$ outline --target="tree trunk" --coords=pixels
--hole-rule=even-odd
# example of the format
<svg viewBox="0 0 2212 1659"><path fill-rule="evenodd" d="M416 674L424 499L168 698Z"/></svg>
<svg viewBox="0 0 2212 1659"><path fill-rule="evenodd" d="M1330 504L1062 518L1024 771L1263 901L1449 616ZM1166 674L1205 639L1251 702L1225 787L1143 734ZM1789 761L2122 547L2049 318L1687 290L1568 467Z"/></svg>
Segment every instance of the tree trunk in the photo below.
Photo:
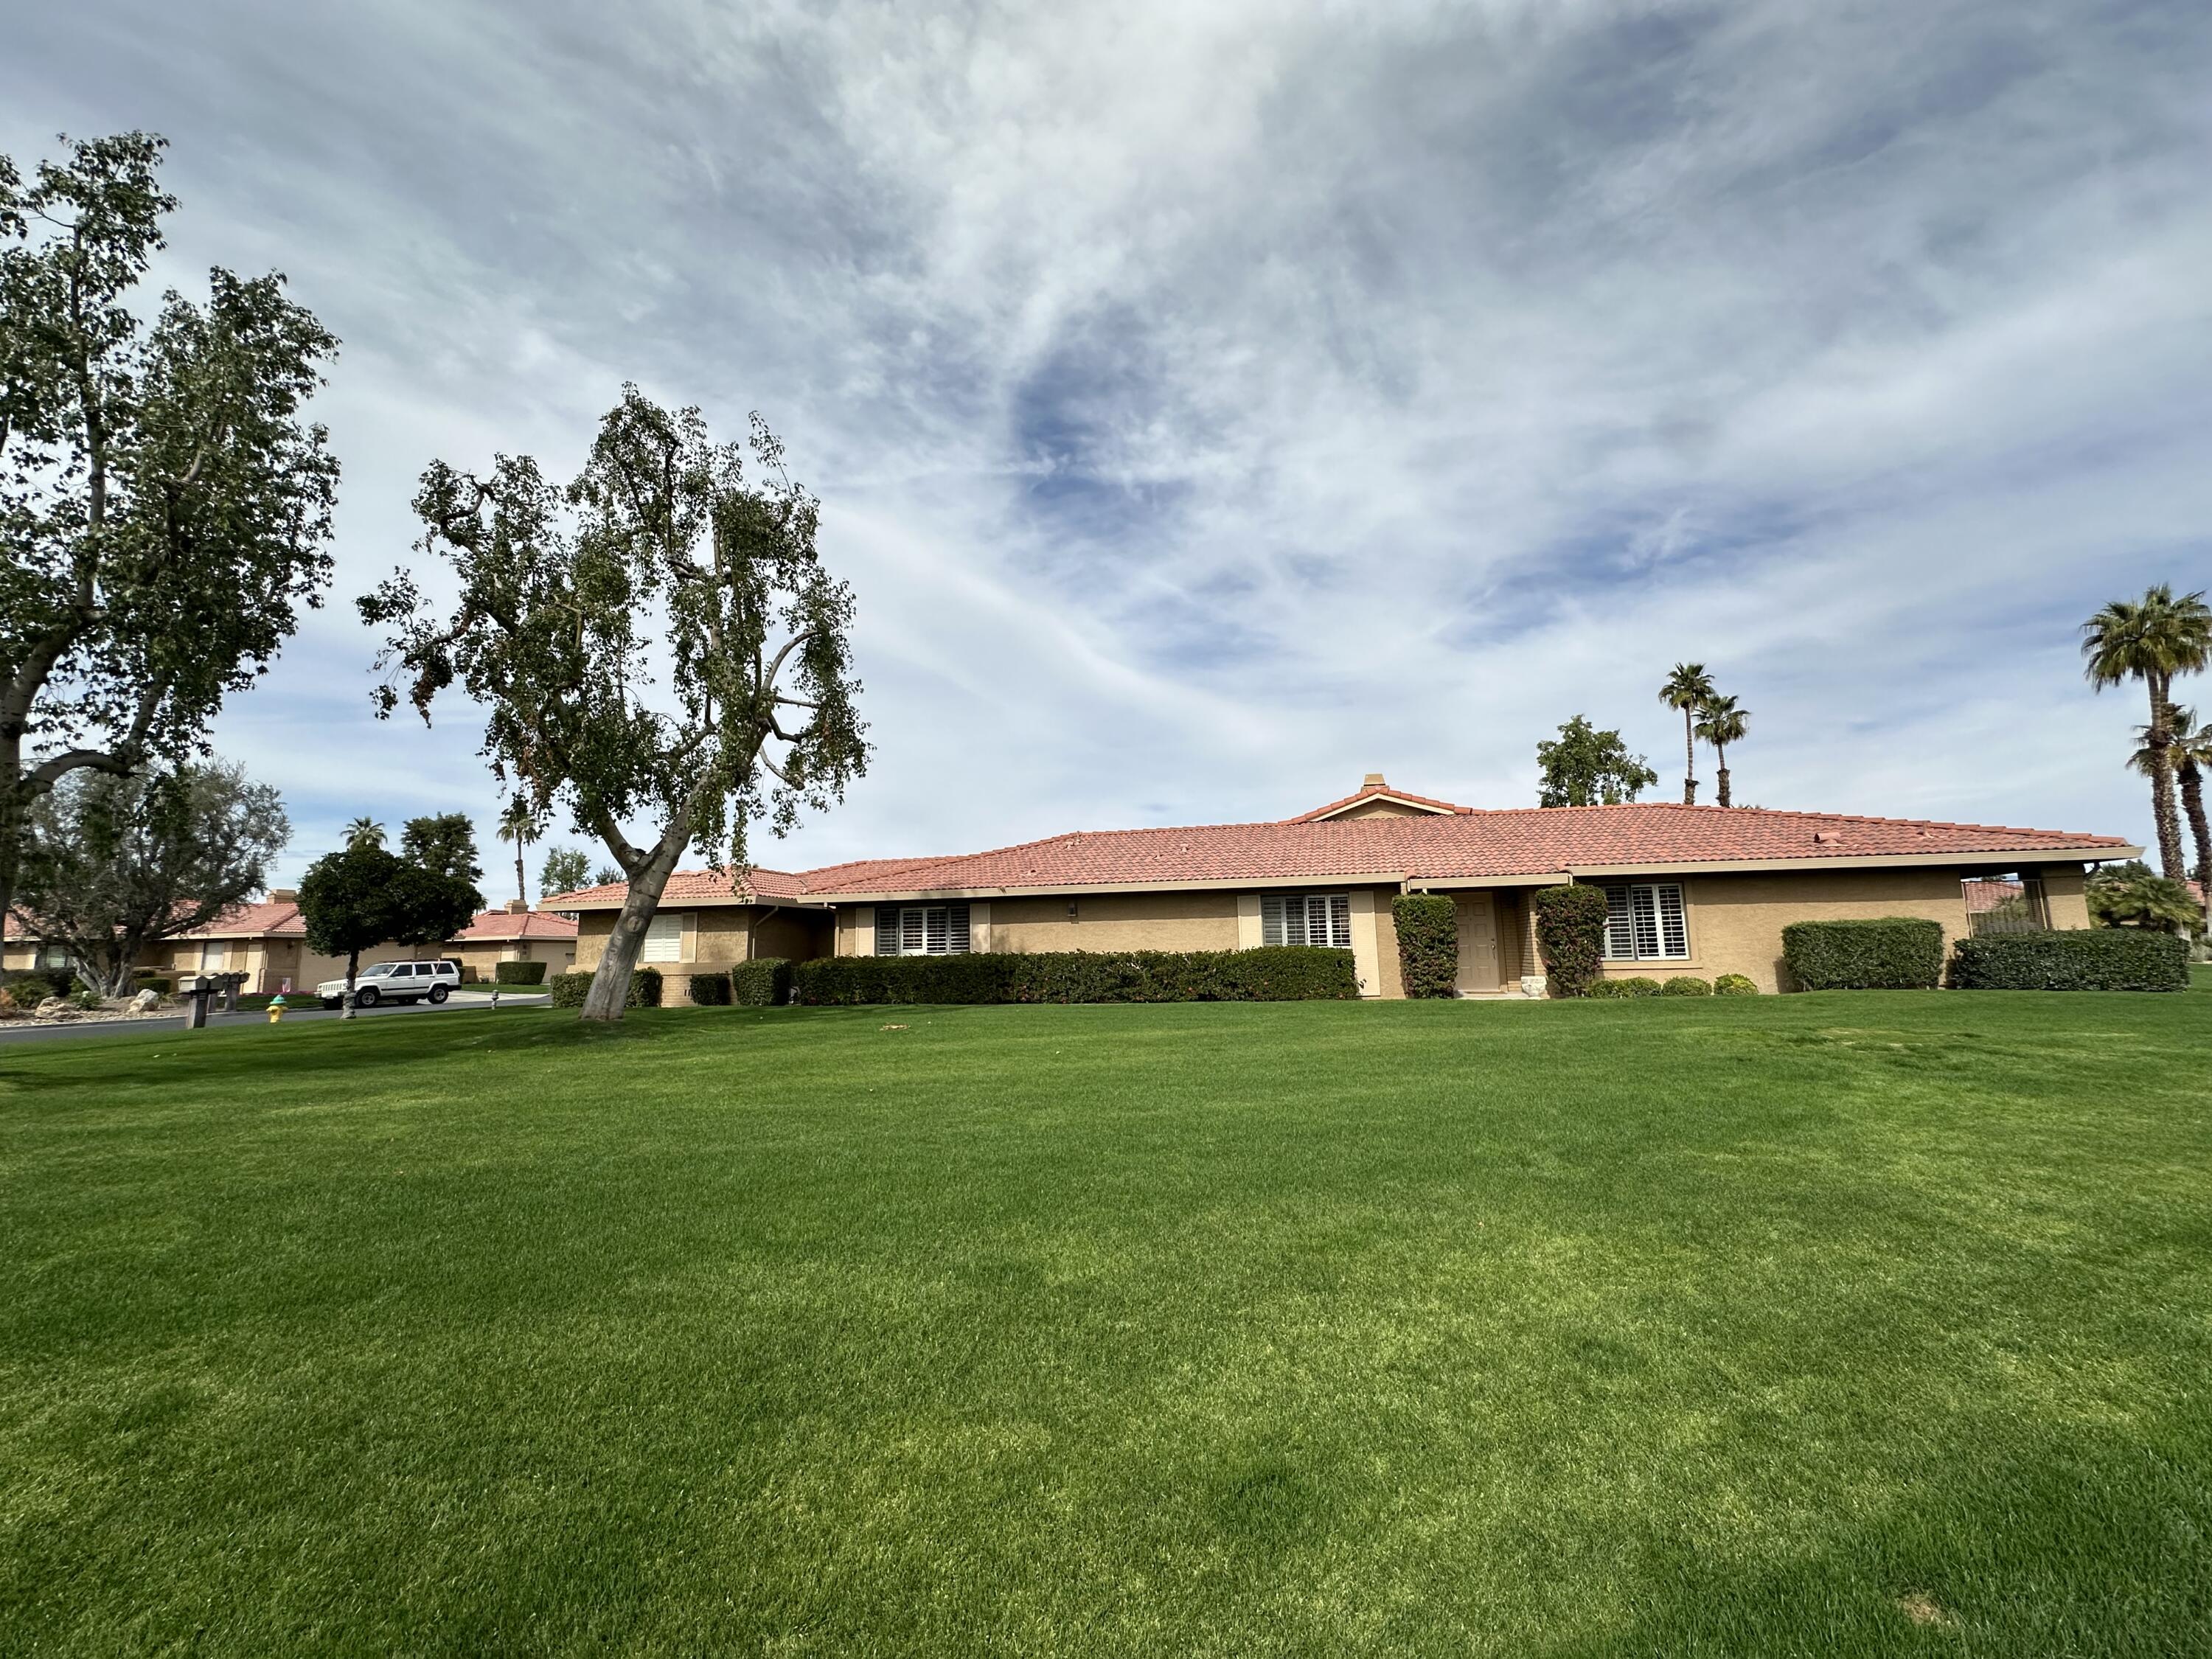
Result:
<svg viewBox="0 0 2212 1659"><path fill-rule="evenodd" d="M1732 805L1729 769L1726 765L1724 747L1716 744L1719 762L1717 768L1717 805L1724 809Z"/></svg>
<svg viewBox="0 0 2212 1659"><path fill-rule="evenodd" d="M622 1019L629 984L649 924L656 912L667 880L689 840L688 810L665 832L641 869L629 877L625 903L618 915L586 998L580 1017L586 1021L614 1022Z"/></svg>
<svg viewBox="0 0 2212 1659"><path fill-rule="evenodd" d="M518 901L526 904L527 901L525 872L525 849L523 842L518 840L516 843L515 866L517 877L517 890Z"/></svg>
<svg viewBox="0 0 2212 1659"><path fill-rule="evenodd" d="M1692 708L1684 709L1686 738L1686 769L1683 800L1685 805L1694 805L1696 802L1697 781L1694 774L1694 734Z"/></svg>
<svg viewBox="0 0 2212 1659"><path fill-rule="evenodd" d="M2179 789L2197 856L2195 879L2212 893L2212 823L2208 823L2201 770L2194 762L2185 760L2179 769Z"/></svg>
<svg viewBox="0 0 2212 1659"><path fill-rule="evenodd" d="M356 1018L355 995L359 951L357 947L349 953L344 989L341 1000L342 1019L349 1020Z"/></svg>
<svg viewBox="0 0 2212 1659"><path fill-rule="evenodd" d="M2151 723L2146 736L2151 756L2154 821L2159 843L2162 874L2170 879L2181 880L2188 877L2175 792L2170 731L2166 720L2166 686L2161 680L2151 685Z"/></svg>

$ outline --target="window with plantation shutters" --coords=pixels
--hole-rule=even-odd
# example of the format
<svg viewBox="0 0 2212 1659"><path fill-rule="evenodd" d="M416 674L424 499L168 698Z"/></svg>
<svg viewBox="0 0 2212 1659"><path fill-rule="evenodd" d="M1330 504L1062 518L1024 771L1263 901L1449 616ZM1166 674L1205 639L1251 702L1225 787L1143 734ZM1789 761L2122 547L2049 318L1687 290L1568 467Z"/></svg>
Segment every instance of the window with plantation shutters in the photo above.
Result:
<svg viewBox="0 0 2212 1659"><path fill-rule="evenodd" d="M1340 894L1266 896L1261 898L1261 943L1269 945L1308 945L1351 948L1349 895Z"/></svg>
<svg viewBox="0 0 2212 1659"><path fill-rule="evenodd" d="M682 958L683 916L681 913L656 914L650 921L641 949L639 960L643 963L676 962Z"/></svg>
<svg viewBox="0 0 2212 1659"><path fill-rule="evenodd" d="M970 949L970 908L963 903L901 907L879 907L877 911L877 955L903 955L966 954Z"/></svg>
<svg viewBox="0 0 2212 1659"><path fill-rule="evenodd" d="M1685 901L1680 884L1615 884L1604 886L1607 904L1604 951L1607 960L1686 960L1689 956Z"/></svg>

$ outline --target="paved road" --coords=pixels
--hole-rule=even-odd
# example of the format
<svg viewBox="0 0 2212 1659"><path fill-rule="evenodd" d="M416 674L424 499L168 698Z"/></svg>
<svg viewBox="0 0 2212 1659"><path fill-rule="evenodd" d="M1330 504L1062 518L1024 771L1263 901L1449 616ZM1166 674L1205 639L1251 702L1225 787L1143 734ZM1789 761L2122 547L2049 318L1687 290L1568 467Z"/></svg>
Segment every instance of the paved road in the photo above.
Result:
<svg viewBox="0 0 2212 1659"><path fill-rule="evenodd" d="M17 1042L184 1031L184 1015L180 1013L161 1019L92 1022L41 1026L14 1022L0 1024L0 1045ZM489 996L456 996L441 1006L423 1002L409 1005L384 1004L357 1011L359 1018L370 1018L491 1009ZM264 1011L228 1014L210 1012L208 1029L243 1024L265 1026L268 1023ZM342 1018L342 1011L313 1007L286 1010L283 1024L304 1020L334 1020ZM550 999L544 994L520 995L501 994L501 1009L546 1006Z"/></svg>

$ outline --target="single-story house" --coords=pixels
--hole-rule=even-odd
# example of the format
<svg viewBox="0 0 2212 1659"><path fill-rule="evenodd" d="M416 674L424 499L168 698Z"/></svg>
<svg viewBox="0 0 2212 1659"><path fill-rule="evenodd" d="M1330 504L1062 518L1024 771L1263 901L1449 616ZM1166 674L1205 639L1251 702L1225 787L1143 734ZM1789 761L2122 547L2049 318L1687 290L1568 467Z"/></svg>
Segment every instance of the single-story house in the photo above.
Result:
<svg viewBox="0 0 2212 1659"><path fill-rule="evenodd" d="M547 963L547 978L569 971L575 958L578 922L573 916L531 908L525 901L509 901L502 908L482 912L441 950L440 955L459 961L465 979L491 981L500 961L537 961Z"/></svg>
<svg viewBox="0 0 2212 1659"><path fill-rule="evenodd" d="M305 921L298 907L296 889L276 889L265 900L238 905L205 927L149 945L138 966L165 975L244 972L243 991L250 994L303 989L345 974L345 958L317 955L307 950ZM464 978L491 979L494 963L503 958L547 961L549 975L567 970L574 959L577 924L573 917L520 908L512 902L505 909L481 911L461 933L445 944L424 946L388 941L362 951L359 965L435 956L461 963ZM9 969L68 964L68 950L29 938L20 915L9 930L4 961Z"/></svg>
<svg viewBox="0 0 2212 1659"><path fill-rule="evenodd" d="M1279 822L1069 834L985 852L945 857L867 860L804 872L681 872L671 877L643 956L665 971L669 1001L684 1000L683 976L752 957L1061 951L1227 950L1288 942L1349 947L1364 995L1403 995L1390 900L1401 891L1448 893L1458 909L1462 995L1537 994L1542 986L1530 892L1570 881L1602 887L1612 907L1605 971L1609 976L1744 974L1768 992L1784 988L1781 930L1792 921L1913 915L1939 921L1950 939L1969 933L1967 881L2014 878L2051 927L2087 927L2086 867L2141 853L2120 837L1861 816L1655 803L1593 807L1479 810L1395 789L1372 773L1352 795ZM544 900L580 917L576 967L595 968L627 890L618 883Z"/></svg>

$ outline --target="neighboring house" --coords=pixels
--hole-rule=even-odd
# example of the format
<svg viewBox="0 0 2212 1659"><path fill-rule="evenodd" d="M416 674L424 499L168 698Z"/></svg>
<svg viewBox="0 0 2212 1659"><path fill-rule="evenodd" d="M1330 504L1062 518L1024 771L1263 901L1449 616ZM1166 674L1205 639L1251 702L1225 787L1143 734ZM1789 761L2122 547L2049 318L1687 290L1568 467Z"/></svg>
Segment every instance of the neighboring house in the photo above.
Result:
<svg viewBox="0 0 2212 1659"><path fill-rule="evenodd" d="M1569 881L1603 886L1612 906L1606 970L1608 975L1743 973L1768 992L1783 988L1781 928L1796 920L1915 915L1939 921L1950 939L1970 931L1966 881L2032 876L2050 927L2086 927L2085 865L2140 854L2120 837L1864 817L1661 804L1481 811L1398 791L1372 773L1352 795L1281 822L1070 834L993 851L942 858L868 860L805 872L680 872L672 877L643 957L665 972L669 1001L683 1000L682 975L756 956L950 953L968 951L1226 950L1287 942L1348 946L1365 995L1402 995L1389 899L1403 890L1449 893L1459 912L1461 994L1495 997L1538 984L1531 891ZM626 891L618 883L544 900L580 915L576 967L595 968Z"/></svg>
<svg viewBox="0 0 2212 1659"><path fill-rule="evenodd" d="M509 901L502 909L483 911L440 952L461 963L465 979L492 981L498 961L537 961L547 963L547 978L568 971L575 958L578 924L574 916L531 909L524 901Z"/></svg>
<svg viewBox="0 0 2212 1659"><path fill-rule="evenodd" d="M240 904L203 927L150 945L140 964L167 975L245 973L244 991L250 994L309 988L321 981L344 976L346 959L313 954L306 946L306 924L298 907L296 889L276 889L264 901ZM362 951L359 965L364 969L376 962L415 958L417 948L389 942Z"/></svg>

